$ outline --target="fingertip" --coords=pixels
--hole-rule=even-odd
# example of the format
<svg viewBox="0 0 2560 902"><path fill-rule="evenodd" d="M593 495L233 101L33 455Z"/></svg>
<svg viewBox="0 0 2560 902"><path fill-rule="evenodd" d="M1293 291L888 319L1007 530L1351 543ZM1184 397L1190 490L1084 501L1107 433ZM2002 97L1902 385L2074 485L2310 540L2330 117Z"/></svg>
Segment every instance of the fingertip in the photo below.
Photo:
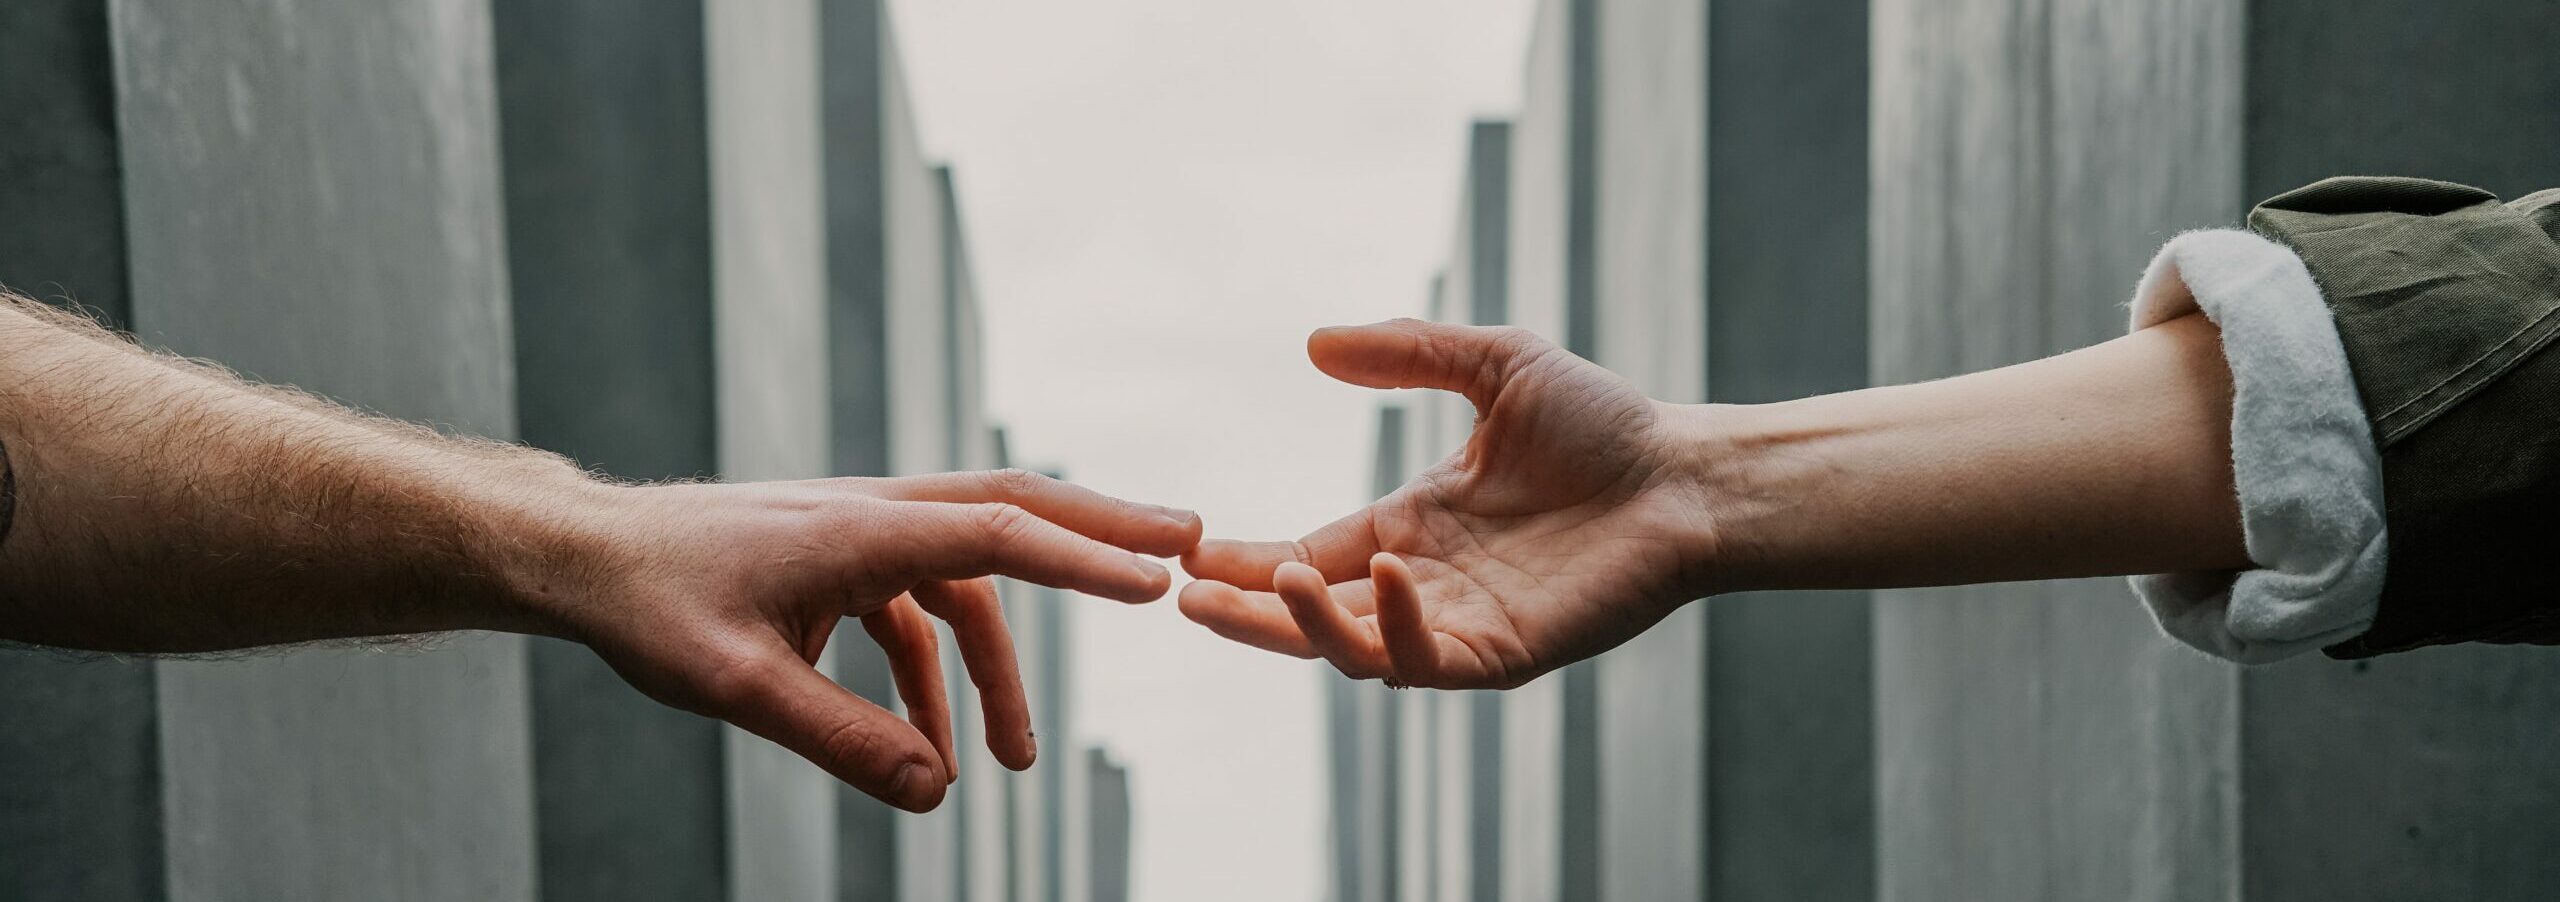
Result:
<svg viewBox="0 0 2560 902"><path fill-rule="evenodd" d="M1297 561L1286 561L1275 566L1272 576L1274 585L1278 586L1285 582L1294 582L1303 588L1311 584L1319 587L1323 585L1323 575L1313 567Z"/></svg>
<svg viewBox="0 0 2560 902"><path fill-rule="evenodd" d="M1203 540L1205 533L1205 521L1197 512L1185 510L1175 510L1168 517L1175 525L1176 536L1180 541L1179 547L1172 549L1168 554L1178 554L1185 553L1194 548Z"/></svg>
<svg viewBox="0 0 2560 902"><path fill-rule="evenodd" d="M1204 533L1204 522L1196 512L1162 506L1142 505L1147 514L1135 524L1136 528L1122 533L1121 544L1128 550L1161 557L1186 556L1200 544Z"/></svg>
<svg viewBox="0 0 2560 902"><path fill-rule="evenodd" d="M1410 578L1410 570L1400 557L1390 552L1381 551L1372 555L1369 562L1373 577L1391 574L1397 577Z"/></svg>
<svg viewBox="0 0 2560 902"><path fill-rule="evenodd" d="M1216 617L1216 610L1225 600L1225 594L1236 591L1232 587L1212 579L1196 579L1184 587L1177 597L1177 608L1186 618L1206 626Z"/></svg>
<svg viewBox="0 0 2560 902"><path fill-rule="evenodd" d="M884 800L903 810L920 814L932 811L939 806L946 795L950 779L936 779L932 768L923 761L911 759L900 767L891 781Z"/></svg>
<svg viewBox="0 0 2560 902"><path fill-rule="evenodd" d="M1344 325L1319 328L1309 335L1306 345L1307 355L1319 370L1341 379L1335 365L1347 354L1353 353L1356 345L1366 332L1394 322L1363 325Z"/></svg>
<svg viewBox="0 0 2560 902"><path fill-rule="evenodd" d="M1136 590L1131 595L1117 599L1130 604L1150 603L1162 598L1172 587L1170 571L1162 565L1142 557L1133 557L1131 563L1141 578Z"/></svg>

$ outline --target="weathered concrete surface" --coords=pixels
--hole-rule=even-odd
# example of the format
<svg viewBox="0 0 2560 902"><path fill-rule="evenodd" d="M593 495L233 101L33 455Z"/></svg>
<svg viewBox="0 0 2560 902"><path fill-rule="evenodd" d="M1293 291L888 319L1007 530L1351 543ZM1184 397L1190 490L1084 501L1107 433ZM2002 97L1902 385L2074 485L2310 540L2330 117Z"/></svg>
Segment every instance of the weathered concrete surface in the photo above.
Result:
<svg viewBox="0 0 2560 902"><path fill-rule="evenodd" d="M642 480L701 477L719 471L714 385L712 252L705 72L705 15L700 3L539 2L504 0L493 4L522 439L618 477ZM720 724L663 706L634 691L583 645L536 639L531 646L535 777L542 897L548 900L711 899L728 891L726 777Z"/></svg>
<svg viewBox="0 0 2560 902"><path fill-rule="evenodd" d="M709 140L720 470L728 478L742 480L819 477L831 474L826 242L828 235L822 197L810 187L826 183L822 159L819 12L817 0L779 0L767 3L706 3ZM830 776L788 751L735 728L722 731L727 773L727 851L730 899L813 901L838 899L837 785ZM830 652L821 669L836 673L836 655Z"/></svg>
<svg viewBox="0 0 2560 902"><path fill-rule="evenodd" d="M119 901L166 899L155 666L150 661L76 658L46 650L8 649L0 657L0 773L0 898L35 899L54 897Z"/></svg>
<svg viewBox="0 0 2560 902"><path fill-rule="evenodd" d="M4 898L159 899L165 895L155 665L147 661L80 658L26 649L0 649L0 896ZM105 5L94 0L41 0L0 6L0 119L15 126L0 147L0 285L43 300L80 303L123 322L127 298L124 208L110 25Z"/></svg>
<svg viewBox="0 0 2560 902"><path fill-rule="evenodd" d="M1756 403L1858 388L1866 384L1868 0L1713 0L1705 17L1705 390L1710 401ZM1869 600L1864 592L1743 593L1706 602L1705 897L1720 900L1866 900L1875 895L1873 700Z"/></svg>
<svg viewBox="0 0 2560 902"><path fill-rule="evenodd" d="M114 5L134 325L145 338L225 362L257 378L303 386L358 405L491 436L511 437L516 422L487 7L457 0L386 7L280 9L141 0ZM456 637L432 652L313 651L241 662L163 662L158 687L170 895L174 898L530 899L536 891L524 643L518 638Z"/></svg>
<svg viewBox="0 0 2560 902"><path fill-rule="evenodd" d="M955 386L947 355L952 318L941 183L923 158L886 6L878 0L847 0L824 4L818 30L823 55L821 151L825 169L828 377L832 397L831 468L838 475L904 475L945 470L955 463L953 441L972 432L954 423ZM970 789L956 788L940 811L920 817L902 815L848 788L839 792L840 898L854 901L946 899L960 884ZM855 642L844 646L840 681L858 694L889 704L896 697L887 666L875 648ZM955 692L955 718L970 720L966 692ZM963 686L955 655L946 657L952 686ZM1000 773L989 761L981 773Z"/></svg>
<svg viewBox="0 0 2560 902"><path fill-rule="evenodd" d="M1093 902L1129 902L1131 895L1131 862L1133 831L1130 777L1127 769L1111 761L1101 749L1090 749L1088 753L1088 783L1090 790L1086 821L1091 853L1089 899Z"/></svg>
<svg viewBox="0 0 2560 902"><path fill-rule="evenodd" d="M933 469L984 470L1000 465L994 430L986 425L981 314L954 173L947 165L928 168L938 229L940 304L935 308L942 353L918 356L938 369L931 379L907 383L940 390L910 406L922 414L932 414L944 460ZM972 777L953 787L955 794L945 805L960 821L955 825L957 857L949 892L961 902L1004 902L1012 897L1017 881L1015 794L1022 781L996 761L987 744L983 705L957 654L947 654L960 725L957 740L962 772ZM998 579L1000 599L1008 615L1019 613L1019 583ZM1025 630L1013 629L1018 665L1027 667L1019 647L1039 638ZM944 647L957 649L955 638Z"/></svg>
<svg viewBox="0 0 2560 902"><path fill-rule="evenodd" d="M2238 6L2217 0L2094 9L2079 3L1878 1L1874 13L1871 365L1878 383L1905 382L1991 367L2083 346L2122 333L2126 288L2153 248L2178 229L2232 222L2239 210ZM1879 891L1885 899L2199 898L2229 895L2236 717L2232 670L2164 640L2117 579L1878 593L1874 618Z"/></svg>
<svg viewBox="0 0 2560 902"><path fill-rule="evenodd" d="M79 303L120 324L128 308L124 205L111 35L106 4L91 0L29 0L0 7L0 103L13 137L0 147L0 239L0 285L41 300Z"/></svg>
<svg viewBox="0 0 2560 902"><path fill-rule="evenodd" d="M1356 815L1360 810L1365 788L1361 780L1362 749L1365 743L1359 716L1359 683L1327 667L1318 675L1324 686L1327 734L1328 816L1326 820L1331 866L1330 897L1335 902L1359 902L1363 898L1364 872L1361 866L1364 831Z"/></svg>
<svg viewBox="0 0 2560 902"><path fill-rule="evenodd" d="M2114 580L1886 594L1876 608L1881 887L1889 898L2530 898L2558 877L2540 839L2551 831L2556 658L2529 650L2461 648L2386 658L2362 667L2314 658L2248 671L2206 661L2161 639ZM2234 223L2252 199L2323 175L2384 170L2474 180L2509 193L2543 185L2555 155L2551 61L2530 47L2560 21L2549 4L2236 3L2217 0L2094 8L2080 2L1881 3L1876 16L1874 363L1880 380L1925 378L2068 349L2118 334L2125 283L2159 242L2179 228Z"/></svg>
<svg viewBox="0 0 2560 902"><path fill-rule="evenodd" d="M1695 0L1609 0L1596 3L1596 115L1586 118L1596 195L1590 202L1595 246L1592 343L1581 352L1626 377L1652 397L1672 402L1702 402L1707 382L1705 354L1706 59L1707 5ZM1572 898L1636 899L1697 898L1703 894L1706 865L1707 608L1693 603L1589 665L1597 672L1597 894L1565 893Z"/></svg>

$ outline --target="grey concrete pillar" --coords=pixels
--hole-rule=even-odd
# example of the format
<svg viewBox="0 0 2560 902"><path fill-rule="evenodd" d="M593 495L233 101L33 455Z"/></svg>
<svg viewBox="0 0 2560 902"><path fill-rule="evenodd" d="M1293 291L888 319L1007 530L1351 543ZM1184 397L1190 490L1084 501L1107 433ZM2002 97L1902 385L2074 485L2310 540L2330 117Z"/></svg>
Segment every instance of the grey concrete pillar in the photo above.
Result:
<svg viewBox="0 0 2560 902"><path fill-rule="evenodd" d="M1708 4L1697 0L1596 0L1586 23L1596 55L1592 111L1577 127L1591 130L1594 246L1591 303L1596 309L1590 343L1578 352L1624 375L1651 396L1672 402L1703 402L1705 387L1705 76ZM1591 894L1565 893L1572 898L1641 899L1699 898L1705 881L1707 661L1706 607L1693 604L1587 666L1597 673L1598 872Z"/></svg>
<svg viewBox="0 0 2560 902"><path fill-rule="evenodd" d="M1880 887L1889 899L2534 898L2560 876L2546 846L2560 789L2546 765L2560 730L2560 659L2536 650L2462 646L2345 665L2315 657L2250 671L2210 661L2161 639L2117 580L1881 593L1875 609ZM2197 1L2157 4L1878 0L1874 20L1872 363L1878 380L1908 382L2076 348L2121 333L2125 287L2159 243L2180 228L2234 224L2251 201L2324 174L2394 172L2470 181L2509 194L2547 186L2560 143L2550 90L2560 74L2537 42L2560 26L2560 8L2484 0L2431 4Z"/></svg>
<svg viewBox="0 0 2560 902"><path fill-rule="evenodd" d="M1364 832L1358 815L1367 789L1362 780L1361 751L1364 741L1359 714L1360 684L1327 667L1319 676L1323 684L1327 732L1328 796L1329 899L1333 902L1361 902L1365 881L1361 864Z"/></svg>
<svg viewBox="0 0 2560 902"><path fill-rule="evenodd" d="M1131 858L1133 830L1130 778L1126 768L1113 762L1102 749L1088 749L1089 810L1085 821L1091 852L1089 899L1093 902L1127 902L1131 897Z"/></svg>
<svg viewBox="0 0 2560 902"><path fill-rule="evenodd" d="M947 286L952 258L946 256L943 189L920 150L905 77L885 6L880 0L821 0L817 33L820 47L827 289L825 332L830 350L832 472L842 475L902 475L946 470L954 462L954 385L947 366L952 312ZM839 897L847 901L946 899L956 890L969 788L957 788L941 810L919 818L903 815L847 788L839 793L840 845ZM896 697L887 665L874 648L847 644L839 677L853 691L885 703ZM973 718L955 709L963 724Z"/></svg>
<svg viewBox="0 0 2560 902"><path fill-rule="evenodd" d="M772 0L760 3L704 3L708 101L719 468L732 480L808 478L832 474L832 395L829 382L827 220L818 187L827 179L821 149L821 68L818 0ZM723 729L730 899L821 902L838 896L837 782L791 752L741 730ZM837 654L822 657L820 669L838 673ZM859 645L857 629L838 648Z"/></svg>
<svg viewBox="0 0 2560 902"><path fill-rule="evenodd" d="M948 166L930 167L939 237L941 303L939 333L945 351L929 360L938 370L927 384L939 386L942 461L934 470L984 470L1001 463L985 415L981 311L954 174ZM951 666L959 729L957 750L968 778L953 787L954 794L945 807L955 818L956 855L951 891L961 902L1008 902L1016 878L1011 814L1018 777L998 763L988 749L982 702L956 655L956 640L946 639L944 660ZM1021 583L998 579L1000 597L1008 613L1020 612ZM1017 654L1029 634L1015 630Z"/></svg>
<svg viewBox="0 0 2560 902"><path fill-rule="evenodd" d="M137 0L113 5L133 325L145 339L227 363L256 378L306 387L364 407L505 439L516 422L488 8L465 0L376 7L275 8ZM239 661L159 664L158 709L169 895L175 898L530 899L536 892L525 648L521 638L459 636L417 653L317 650Z"/></svg>
<svg viewBox="0 0 2560 902"><path fill-rule="evenodd" d="M710 476L718 471L705 15L698 1L643 4L501 0L494 5L522 439L614 476L643 480ZM531 645L537 814L543 897L549 900L709 899L727 892L725 762L720 724L657 704L631 688L589 650L575 643L537 638Z"/></svg>
<svg viewBox="0 0 2560 902"><path fill-rule="evenodd" d="M0 649L0 762L0 898L160 899L165 895L156 669L150 661L82 658L31 649ZM107 6L100 0L44 0L0 7L0 120L16 124L9 141L0 142L0 285L39 299L87 306L115 324L126 321L128 289L124 193L112 37Z"/></svg>
<svg viewBox="0 0 2560 902"><path fill-rule="evenodd" d="M1711 402L1757 403L1858 388L1866 384L1867 0L1710 0L1706 17L1704 56L1705 392ZM1744 593L1706 603L1705 896L1719 900L1866 900L1874 896L1873 719L1869 600L1864 592Z"/></svg>

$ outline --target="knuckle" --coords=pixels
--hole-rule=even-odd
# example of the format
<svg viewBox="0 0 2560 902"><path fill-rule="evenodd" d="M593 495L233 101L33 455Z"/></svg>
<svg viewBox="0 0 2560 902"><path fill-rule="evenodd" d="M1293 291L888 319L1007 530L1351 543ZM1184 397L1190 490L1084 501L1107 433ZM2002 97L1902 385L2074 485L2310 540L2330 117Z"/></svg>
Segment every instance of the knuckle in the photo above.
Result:
<svg viewBox="0 0 2560 902"><path fill-rule="evenodd" d="M1524 354L1534 352L1546 344L1545 339L1527 328L1516 326L1504 326L1493 329L1492 344L1496 349L1515 354Z"/></svg>
<svg viewBox="0 0 2560 902"><path fill-rule="evenodd" d="M1006 502L981 506L979 514L979 526L983 534L995 548L1008 547L1027 539L1036 527L1036 519L1021 507Z"/></svg>
<svg viewBox="0 0 2560 902"><path fill-rule="evenodd" d="M1006 468L987 472L985 478L989 487L998 497L1017 498L1033 495L1044 488L1048 480L1043 475L1019 468Z"/></svg>

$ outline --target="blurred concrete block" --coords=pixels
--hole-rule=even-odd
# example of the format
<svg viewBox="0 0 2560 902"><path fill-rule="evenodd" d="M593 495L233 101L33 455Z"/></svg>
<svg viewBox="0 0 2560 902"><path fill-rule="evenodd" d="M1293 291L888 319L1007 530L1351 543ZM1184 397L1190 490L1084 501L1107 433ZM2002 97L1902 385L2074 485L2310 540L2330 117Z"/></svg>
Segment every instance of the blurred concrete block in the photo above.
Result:
<svg viewBox="0 0 2560 902"><path fill-rule="evenodd" d="M486 6L454 0L381 7L271 8L144 0L114 6L134 328L148 340L224 362L259 379L302 386L356 405L504 439L516 428L489 22ZM530 899L536 891L524 640L461 636L425 652L321 651L231 662L163 662L158 691L170 895L175 898Z"/></svg>
<svg viewBox="0 0 2560 902"><path fill-rule="evenodd" d="M2118 580L1881 593L1875 612L1880 887L1894 899L2537 898L2560 876L2547 845L2560 792L2549 754L2560 734L2560 658L2540 650L2464 646L2347 665L2314 657L2249 671L2212 661L2161 638ZM1873 366L1880 382L1920 380L2064 351L2121 334L2127 281L2165 238L2181 229L2235 224L2252 201L2325 175L2390 172L2466 181L2511 195L2548 186L2560 146L2550 91L2560 74L2536 42L2560 27L2560 7L2482 1L2430 4L2196 1L2153 4L1878 1L1874 18Z"/></svg>
<svg viewBox="0 0 2560 902"><path fill-rule="evenodd" d="M493 5L522 439L618 477L639 480L699 478L720 471L715 397L713 256L704 11L697 1L632 4L594 0L501 0ZM719 723L657 704L631 688L589 650L572 642L532 641L533 735L542 896L549 900L710 899L728 890L726 773Z"/></svg>

